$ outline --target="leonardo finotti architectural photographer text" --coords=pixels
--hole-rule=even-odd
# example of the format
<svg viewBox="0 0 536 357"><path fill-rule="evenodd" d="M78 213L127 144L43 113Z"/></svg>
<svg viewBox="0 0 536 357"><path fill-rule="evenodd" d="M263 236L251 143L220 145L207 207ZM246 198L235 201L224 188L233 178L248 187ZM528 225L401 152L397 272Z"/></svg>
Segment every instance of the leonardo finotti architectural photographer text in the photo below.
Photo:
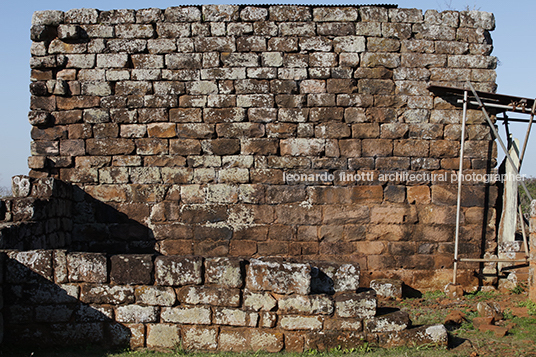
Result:
<svg viewBox="0 0 536 357"><path fill-rule="evenodd" d="M284 181L287 183L296 183L301 182L305 183L320 182L332 182L336 180L340 182L370 182L374 181L387 182L391 181L404 182L435 182L456 183L459 179L464 182L473 182L489 183L511 181L521 181L525 179L527 175L501 174L496 173L490 174L469 173L459 176L456 172L426 173L418 173L402 172L376 173L371 171L363 172L358 171L355 173L342 172L336 173L325 172L312 174L298 173L284 173Z"/></svg>

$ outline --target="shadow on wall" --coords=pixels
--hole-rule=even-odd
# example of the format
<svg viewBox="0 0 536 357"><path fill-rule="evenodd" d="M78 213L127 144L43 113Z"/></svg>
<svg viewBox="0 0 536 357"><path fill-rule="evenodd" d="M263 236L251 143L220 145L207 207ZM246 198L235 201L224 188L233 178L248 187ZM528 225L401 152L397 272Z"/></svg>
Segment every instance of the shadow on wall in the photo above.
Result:
<svg viewBox="0 0 536 357"><path fill-rule="evenodd" d="M14 176L13 181L13 197L0 201L0 248L18 250L47 249L68 249L72 251L103 252L111 254L143 253L152 254L156 253L154 236L151 229L135 218L148 214L144 211L149 210L149 206L141 203L121 204L116 207L97 200L77 186L50 178L33 179L25 176Z"/></svg>
<svg viewBox="0 0 536 357"><path fill-rule="evenodd" d="M5 330L4 337L4 343L11 345L22 345L35 344L45 346L55 346L78 345L90 343L111 347L128 347L131 339L131 330L119 323L112 320L113 314L113 308L104 306L92 306L88 301L94 301L97 297L80 291L84 289L74 284L55 284L55 280L65 280L66 276L52 272L52 261L55 257L52 251L43 251L33 267L38 273L31 270L13 258L24 259L36 255L28 252L10 252L5 263L6 270L3 293L5 302L4 321ZM99 299L103 301L108 297L102 293ZM125 299L134 299L134 297L125 295Z"/></svg>
<svg viewBox="0 0 536 357"><path fill-rule="evenodd" d="M154 236L151 229L131 217L140 216L140 210L150 210L149 206L141 203L121 204L128 212L123 212L108 204L94 198L75 185L73 191L73 226L72 241L70 247L72 251L99 252L105 252L111 254L134 254L138 253L151 254L156 253Z"/></svg>

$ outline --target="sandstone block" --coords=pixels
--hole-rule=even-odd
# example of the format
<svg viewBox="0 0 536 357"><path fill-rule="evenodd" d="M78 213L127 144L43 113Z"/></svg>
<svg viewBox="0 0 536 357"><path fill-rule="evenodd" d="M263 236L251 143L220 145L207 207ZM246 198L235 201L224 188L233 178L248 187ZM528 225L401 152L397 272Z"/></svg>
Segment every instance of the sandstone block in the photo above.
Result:
<svg viewBox="0 0 536 357"><path fill-rule="evenodd" d="M402 298L402 285L403 285L402 281L393 279L375 279L370 282L370 288L374 290L378 296L389 298Z"/></svg>
<svg viewBox="0 0 536 357"><path fill-rule="evenodd" d="M32 25L46 25L57 26L64 21L65 14L63 11L53 10L47 10L43 11L35 11L32 16Z"/></svg>
<svg viewBox="0 0 536 357"><path fill-rule="evenodd" d="M325 140L321 139L291 138L293 139L285 139L280 141L281 151L281 155L300 156L310 156L321 155L324 150L325 146Z"/></svg>
<svg viewBox="0 0 536 357"><path fill-rule="evenodd" d="M124 68L128 60L128 54L97 54L97 67L104 68Z"/></svg>
<svg viewBox="0 0 536 357"><path fill-rule="evenodd" d="M72 9L65 12L64 17L64 23L83 24L93 24L97 22L98 16L98 11L95 9Z"/></svg>
<svg viewBox="0 0 536 357"><path fill-rule="evenodd" d="M69 253L67 256L67 266L69 277L69 281L74 282L103 283L107 282L108 277L107 274L107 260L104 254L98 253Z"/></svg>
<svg viewBox="0 0 536 357"><path fill-rule="evenodd" d="M202 258L194 257L160 256L155 259L155 277L158 285L177 286L193 284L201 284L202 280Z"/></svg>
<svg viewBox="0 0 536 357"><path fill-rule="evenodd" d="M380 335L379 344L385 348L390 348L408 345L419 345L434 344L440 346L446 346L448 343L448 333L444 325L435 325L433 326L423 326L405 330Z"/></svg>
<svg viewBox="0 0 536 357"><path fill-rule="evenodd" d="M493 14L488 12L478 11L472 10L474 11L464 11L460 12L460 27L477 28L481 28L485 30L493 31L495 28L495 18Z"/></svg>
<svg viewBox="0 0 536 357"><path fill-rule="evenodd" d="M373 333L377 333L397 331L401 331L407 329L411 324L408 313L401 311L397 311L389 314L378 316L365 320L365 329L369 332Z"/></svg>
<svg viewBox="0 0 536 357"><path fill-rule="evenodd" d="M190 53L175 53L171 54L165 54L165 64L168 69L197 69L202 67L202 55L197 53L194 54Z"/></svg>
<svg viewBox="0 0 536 357"><path fill-rule="evenodd" d="M83 303L94 304L110 304L114 305L125 304L134 304L134 288L130 286L115 286L99 284L101 285L88 285L86 284L81 286L80 299Z"/></svg>
<svg viewBox="0 0 536 357"><path fill-rule="evenodd" d="M289 21L285 23L279 23L279 31L282 36L302 36L307 37L314 36L316 31L315 30L315 23L297 22L290 23Z"/></svg>
<svg viewBox="0 0 536 357"><path fill-rule="evenodd" d="M174 348L180 344L180 329L178 325L174 324L167 324L160 323L156 324L147 324L147 339L146 343L148 348Z"/></svg>
<svg viewBox="0 0 536 357"><path fill-rule="evenodd" d="M327 295L291 295L280 298L278 302L278 311L282 314L293 314L316 315L322 314L324 315L328 315L332 314L334 309L333 302Z"/></svg>
<svg viewBox="0 0 536 357"><path fill-rule="evenodd" d="M127 9L120 9L116 10L113 10L100 12L98 22L105 23L116 24L131 23L135 23L135 11Z"/></svg>
<svg viewBox="0 0 536 357"><path fill-rule="evenodd" d="M213 284L221 286L223 288L241 288L243 285L243 281L241 268L242 262L240 259L226 258L207 258L205 261L205 282L209 284Z"/></svg>
<svg viewBox="0 0 536 357"><path fill-rule="evenodd" d="M281 263L277 261L264 261L252 259L247 273L246 286L253 291L260 291L264 290L282 294L289 294L296 293L304 295L308 294L310 290L310 268L307 264L287 263Z"/></svg>
<svg viewBox="0 0 536 357"><path fill-rule="evenodd" d="M119 306L115 308L115 321L123 323L140 323L157 322L158 316L158 308L154 306L125 305L123 306Z"/></svg>
<svg viewBox="0 0 536 357"><path fill-rule="evenodd" d="M362 318L373 317L376 313L377 301L375 292L373 290L359 293L348 293L350 292L341 293L335 296L335 311L337 316L345 318Z"/></svg>
<svg viewBox="0 0 536 357"><path fill-rule="evenodd" d="M401 62L399 54L393 53L364 53L361 60L362 66L370 68L379 67L391 68L395 68L399 67Z"/></svg>
<svg viewBox="0 0 536 357"><path fill-rule="evenodd" d="M219 338L219 349L223 351L242 352L249 350L249 333L245 330L239 329L225 328L221 328Z"/></svg>
<svg viewBox="0 0 536 357"><path fill-rule="evenodd" d="M309 6L296 6L278 5L275 6L270 6L269 11L270 15L269 20L272 21L307 21L311 20L311 15Z"/></svg>
<svg viewBox="0 0 536 357"><path fill-rule="evenodd" d="M193 305L204 304L202 305L225 306L237 307L240 303L240 291L236 289L227 289L216 287L202 285L204 286L191 286L180 288L177 292L177 297L180 302Z"/></svg>
<svg viewBox="0 0 536 357"><path fill-rule="evenodd" d="M282 329L289 330L321 330L323 325L323 318L319 316L309 316L311 317L300 316L284 315L280 317L280 325Z"/></svg>
<svg viewBox="0 0 536 357"><path fill-rule="evenodd" d="M137 38L151 38L154 36L155 32L153 28L150 24L126 24L120 25L115 26L115 33L118 38L134 39Z"/></svg>
<svg viewBox="0 0 536 357"><path fill-rule="evenodd" d="M211 324L211 318L212 314L210 308L204 307L190 307L183 306L179 307L166 307L162 308L161 314L161 318L163 322L169 322L181 324L187 324L206 325Z"/></svg>
<svg viewBox="0 0 536 357"><path fill-rule="evenodd" d="M257 7L249 6L243 9L240 13L240 18L244 21L261 21L265 20L268 14L268 9L266 9L261 7Z"/></svg>
<svg viewBox="0 0 536 357"><path fill-rule="evenodd" d="M188 328L182 328L182 340L184 348L188 350L215 350L218 345L218 327L192 327Z"/></svg>
<svg viewBox="0 0 536 357"><path fill-rule="evenodd" d="M246 326L249 315L248 313L239 309L219 308L214 309L213 323L219 325L242 326Z"/></svg>
<svg viewBox="0 0 536 357"><path fill-rule="evenodd" d="M361 319L351 318L327 318L324 323L324 328L327 330L349 330L359 332L361 332L363 328L363 323Z"/></svg>
<svg viewBox="0 0 536 357"><path fill-rule="evenodd" d="M151 255L115 255L110 258L111 267L110 272L110 278L111 282L121 285L140 284L148 284L152 283L152 276L153 264Z"/></svg>
<svg viewBox="0 0 536 357"><path fill-rule="evenodd" d="M37 274L48 280L52 280L52 251L36 250L35 251L15 252L8 252L6 266L6 281L10 283L16 283L16 284L37 282L40 280L33 274Z"/></svg>
<svg viewBox="0 0 536 357"><path fill-rule="evenodd" d="M166 21L171 22L193 22L200 21L202 16L199 8L191 6L187 7L180 6L182 7L168 7L165 11L165 17Z"/></svg>
<svg viewBox="0 0 536 357"><path fill-rule="evenodd" d="M173 288L169 287L163 287L149 286L138 286L135 290L136 302L144 305L155 306L171 306L175 304L176 298L175 292Z"/></svg>
<svg viewBox="0 0 536 357"><path fill-rule="evenodd" d="M283 333L274 331L264 330L258 330L256 329L251 331L250 340L250 344L251 350L263 350L269 352L279 352L283 349L284 345L284 337Z"/></svg>
<svg viewBox="0 0 536 357"><path fill-rule="evenodd" d="M243 296L243 304L244 308L256 311L270 311L274 309L277 304L277 300L270 294L265 292L261 293L257 293L246 289Z"/></svg>
<svg viewBox="0 0 536 357"><path fill-rule="evenodd" d="M313 9L313 21L325 22L330 21L334 21L338 22L343 21L357 21L358 13L356 9L352 7L331 7L323 8L319 7Z"/></svg>

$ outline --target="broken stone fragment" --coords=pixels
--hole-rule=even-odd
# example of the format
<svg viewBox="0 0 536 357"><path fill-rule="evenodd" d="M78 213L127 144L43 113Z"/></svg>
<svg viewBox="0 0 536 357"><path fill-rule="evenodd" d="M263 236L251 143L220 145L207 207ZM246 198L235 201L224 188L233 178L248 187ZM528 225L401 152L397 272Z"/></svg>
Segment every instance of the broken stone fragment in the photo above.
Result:
<svg viewBox="0 0 536 357"><path fill-rule="evenodd" d="M477 310L480 316L483 317L492 317L495 321L499 321L503 319L503 313L502 315L500 304L496 302L479 302L477 305Z"/></svg>
<svg viewBox="0 0 536 357"><path fill-rule="evenodd" d="M21 175L17 175L12 178L12 189L13 197L27 197L30 195L31 189L31 185L30 178L26 176Z"/></svg>
<svg viewBox="0 0 536 357"><path fill-rule="evenodd" d="M444 325L435 325L431 326L422 326L401 331L387 332L378 335L380 348L391 348L403 346L412 346L410 347L432 344L439 347L448 345L448 333Z"/></svg>

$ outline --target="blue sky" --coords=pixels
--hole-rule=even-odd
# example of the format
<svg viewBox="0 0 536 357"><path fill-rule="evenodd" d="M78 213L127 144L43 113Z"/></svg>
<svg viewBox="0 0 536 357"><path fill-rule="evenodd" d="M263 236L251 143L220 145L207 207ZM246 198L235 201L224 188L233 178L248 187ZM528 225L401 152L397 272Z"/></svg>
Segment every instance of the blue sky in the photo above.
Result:
<svg viewBox="0 0 536 357"><path fill-rule="evenodd" d="M0 7L0 33L4 34L0 40L0 83L4 83L0 87L0 186L10 186L11 175L28 174L27 161L30 143L30 126L27 119L27 114L29 107L29 70L30 47L29 31L33 11L50 9L67 10L74 8L95 8L103 10L126 8L136 9L153 7L164 8L171 6L193 4L212 4L231 3L227 1L203 1L191 2L154 0L150 1L128 0L88 1L3 1ZM536 98L536 68L534 61L535 52L533 43L536 30L533 17L536 12L536 1L530 0L512 1L495 0L402 0L385 2L397 4L401 8L409 8L445 10L452 9L458 10L473 9L495 13L497 28L492 33L495 48L493 54L499 58L500 64L497 70L498 93ZM536 138L533 137L529 145L522 173L536 177L536 159L530 154L536 151ZM526 124L511 125L514 135L522 140L525 136ZM272 3L313 4L337 4L333 2L309 1L290 1L279 0ZM270 2L246 1L232 3L263 4ZM376 2L360 2L344 1L343 4L360 4ZM504 128L500 125L500 132L504 134ZM510 115L515 118L521 115Z"/></svg>

